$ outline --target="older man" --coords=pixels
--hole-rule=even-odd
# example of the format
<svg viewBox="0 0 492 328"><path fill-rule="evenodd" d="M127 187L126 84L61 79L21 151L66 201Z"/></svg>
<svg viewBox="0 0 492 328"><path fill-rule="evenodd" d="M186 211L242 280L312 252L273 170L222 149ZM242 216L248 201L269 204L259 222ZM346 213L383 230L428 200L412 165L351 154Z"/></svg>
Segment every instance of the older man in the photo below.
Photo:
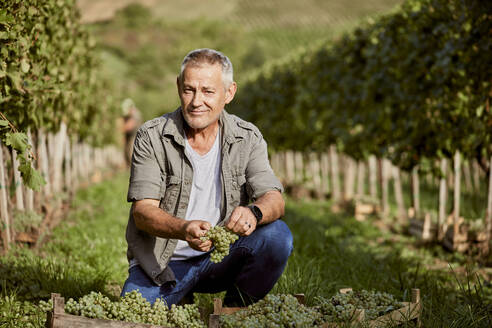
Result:
<svg viewBox="0 0 492 328"><path fill-rule="evenodd" d="M123 288L122 295L137 288L151 304L158 298L164 298L169 306L196 292L213 293L226 290L225 303L230 305L250 303L262 298L270 291L282 273L292 249L292 235L284 222L278 219L284 212L283 188L270 167L267 154L267 145L258 129L254 125L226 112L224 108L234 97L237 87L233 79L233 71L231 61L220 52L209 49L200 49L189 52L184 58L177 81L177 87L182 106L173 112L147 122L137 132L132 160L128 200L133 202L126 233L128 245L129 275ZM210 258L211 242L199 240L210 228L220 223L241 237L231 246L230 253L219 263L211 263Z"/></svg>

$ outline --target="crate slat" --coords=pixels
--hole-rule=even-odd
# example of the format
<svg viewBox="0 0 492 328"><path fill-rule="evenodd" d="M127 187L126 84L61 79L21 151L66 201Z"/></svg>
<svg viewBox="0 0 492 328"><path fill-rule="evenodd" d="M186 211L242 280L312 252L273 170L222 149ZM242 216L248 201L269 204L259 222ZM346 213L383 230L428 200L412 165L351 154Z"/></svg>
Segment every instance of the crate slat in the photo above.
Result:
<svg viewBox="0 0 492 328"><path fill-rule="evenodd" d="M101 319L95 319L78 316L67 314L53 314L50 328L90 328L88 327L97 328L170 328L168 327L158 326L154 325L138 323L133 323L120 321Z"/></svg>
<svg viewBox="0 0 492 328"><path fill-rule="evenodd" d="M390 312L386 314L368 322L368 326L372 328L379 327L383 326L389 323L399 324L415 319L419 318L420 314L420 303L414 303L404 302L405 306L399 309Z"/></svg>

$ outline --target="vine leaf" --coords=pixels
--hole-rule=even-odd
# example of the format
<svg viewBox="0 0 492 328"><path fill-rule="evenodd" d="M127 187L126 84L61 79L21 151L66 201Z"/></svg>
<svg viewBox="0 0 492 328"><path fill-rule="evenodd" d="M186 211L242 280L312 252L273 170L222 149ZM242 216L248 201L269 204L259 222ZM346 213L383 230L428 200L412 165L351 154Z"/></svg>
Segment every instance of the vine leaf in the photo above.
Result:
<svg viewBox="0 0 492 328"><path fill-rule="evenodd" d="M26 134L24 133L18 132L10 133L10 132L5 134L5 145L10 146L18 152L23 153L27 150L28 146L28 139Z"/></svg>
<svg viewBox="0 0 492 328"><path fill-rule="evenodd" d="M9 123L8 121L4 120L0 120L0 127L8 127Z"/></svg>
<svg viewBox="0 0 492 328"><path fill-rule="evenodd" d="M47 183L46 182L39 172L34 169L30 164L29 162L24 159L22 159L22 163L19 167L23 181L28 187L36 191L39 191L41 186L45 185Z"/></svg>

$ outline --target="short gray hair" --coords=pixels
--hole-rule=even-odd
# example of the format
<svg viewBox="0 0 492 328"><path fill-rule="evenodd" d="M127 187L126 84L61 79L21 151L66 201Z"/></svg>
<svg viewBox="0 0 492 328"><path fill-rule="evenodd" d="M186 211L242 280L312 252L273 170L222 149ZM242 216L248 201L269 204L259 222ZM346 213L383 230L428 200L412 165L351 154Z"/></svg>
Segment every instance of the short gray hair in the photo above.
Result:
<svg viewBox="0 0 492 328"><path fill-rule="evenodd" d="M232 84L233 80L233 67L231 62L228 57L219 51L213 49L205 48L197 49L191 51L185 56L181 65L181 68L179 76L179 80L182 81L182 76L185 69L188 65L195 65L199 66L200 64L207 63L211 65L220 64L222 68L222 77L225 89L227 88Z"/></svg>

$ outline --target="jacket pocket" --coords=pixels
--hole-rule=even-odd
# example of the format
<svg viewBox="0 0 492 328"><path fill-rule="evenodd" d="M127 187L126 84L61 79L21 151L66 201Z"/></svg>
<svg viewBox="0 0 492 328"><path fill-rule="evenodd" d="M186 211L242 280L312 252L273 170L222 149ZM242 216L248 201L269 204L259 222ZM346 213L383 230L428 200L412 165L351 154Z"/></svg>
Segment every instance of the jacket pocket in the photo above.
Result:
<svg viewBox="0 0 492 328"><path fill-rule="evenodd" d="M248 204L248 198L246 190L246 178L244 174L240 174L233 177L233 185L232 192L233 206L235 207L239 205L240 206L244 206Z"/></svg>
<svg viewBox="0 0 492 328"><path fill-rule="evenodd" d="M172 215L175 215L176 203L180 192L181 178L177 176L172 175L168 175L162 182L161 187L161 197L160 208Z"/></svg>

